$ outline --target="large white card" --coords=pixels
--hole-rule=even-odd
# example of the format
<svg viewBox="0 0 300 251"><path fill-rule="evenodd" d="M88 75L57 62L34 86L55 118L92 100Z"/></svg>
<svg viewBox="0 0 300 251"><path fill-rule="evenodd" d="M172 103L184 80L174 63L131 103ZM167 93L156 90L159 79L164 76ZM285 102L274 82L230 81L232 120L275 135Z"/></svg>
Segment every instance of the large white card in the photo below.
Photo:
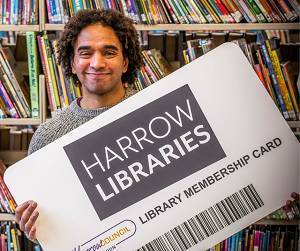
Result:
<svg viewBox="0 0 300 251"><path fill-rule="evenodd" d="M240 49L232 43L227 43L187 65L52 143L10 167L5 174L5 180L18 204L33 198L37 203L40 214L37 224L38 240L46 251L67 250L71 251L106 250L205 250L283 205L292 191L299 191L299 143L271 99Z"/></svg>

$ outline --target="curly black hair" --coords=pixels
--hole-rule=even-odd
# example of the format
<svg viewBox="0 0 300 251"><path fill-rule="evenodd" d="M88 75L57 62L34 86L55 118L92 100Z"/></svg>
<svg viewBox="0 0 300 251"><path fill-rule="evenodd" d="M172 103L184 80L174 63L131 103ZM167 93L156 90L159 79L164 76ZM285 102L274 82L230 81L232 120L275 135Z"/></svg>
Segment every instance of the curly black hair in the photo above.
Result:
<svg viewBox="0 0 300 251"><path fill-rule="evenodd" d="M73 16L65 26L64 30L58 44L58 61L64 68L67 77L73 77L76 83L79 81L76 75L72 73L72 69L71 65L74 57L74 45L81 30L89 25L98 23L106 27L111 27L115 32L123 48L123 53L124 57L127 57L129 62L127 72L122 75L122 82L124 83L133 84L136 78L138 71L142 65L142 56L137 32L133 25L133 22L128 18L116 11L108 10L81 10L74 16Z"/></svg>

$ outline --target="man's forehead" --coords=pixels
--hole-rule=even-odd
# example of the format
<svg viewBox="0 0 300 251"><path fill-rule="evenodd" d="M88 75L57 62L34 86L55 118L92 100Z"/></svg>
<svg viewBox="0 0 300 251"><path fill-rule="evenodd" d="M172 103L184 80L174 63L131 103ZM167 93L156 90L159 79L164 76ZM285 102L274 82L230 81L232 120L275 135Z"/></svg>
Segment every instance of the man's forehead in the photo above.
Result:
<svg viewBox="0 0 300 251"><path fill-rule="evenodd" d="M117 36L112 28L103 26L100 24L94 24L86 27L79 33L75 43L74 46L75 48L83 46L91 46L98 45L103 47L104 46L111 46L120 47L121 45L119 40Z"/></svg>

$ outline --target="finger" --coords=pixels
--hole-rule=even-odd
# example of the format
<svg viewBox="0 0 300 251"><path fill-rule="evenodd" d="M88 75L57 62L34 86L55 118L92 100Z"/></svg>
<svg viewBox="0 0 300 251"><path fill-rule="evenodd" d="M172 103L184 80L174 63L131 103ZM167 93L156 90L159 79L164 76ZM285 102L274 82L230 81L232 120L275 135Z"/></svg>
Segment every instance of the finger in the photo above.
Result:
<svg viewBox="0 0 300 251"><path fill-rule="evenodd" d="M16 218L17 223L19 223L21 219L23 213L26 208L30 205L31 201L27 201L23 203L16 208L15 216Z"/></svg>
<svg viewBox="0 0 300 251"><path fill-rule="evenodd" d="M33 212L31 216L25 225L25 231L27 234L28 236L31 231L39 215L38 211L34 211L36 212Z"/></svg>
<svg viewBox="0 0 300 251"><path fill-rule="evenodd" d="M285 204L285 206L286 206L290 207L292 203L292 201L291 200L287 200Z"/></svg>
<svg viewBox="0 0 300 251"><path fill-rule="evenodd" d="M36 238L36 227L33 227L30 232L29 231L28 238L31 240L35 240Z"/></svg>
<svg viewBox="0 0 300 251"><path fill-rule="evenodd" d="M297 201L298 201L300 196L299 193L293 192L291 195L291 197Z"/></svg>
<svg viewBox="0 0 300 251"><path fill-rule="evenodd" d="M31 216L33 212L36 208L37 207L37 203L36 202L32 202L23 213L20 220L19 225L20 225L20 229L23 231L25 231L25 225Z"/></svg>

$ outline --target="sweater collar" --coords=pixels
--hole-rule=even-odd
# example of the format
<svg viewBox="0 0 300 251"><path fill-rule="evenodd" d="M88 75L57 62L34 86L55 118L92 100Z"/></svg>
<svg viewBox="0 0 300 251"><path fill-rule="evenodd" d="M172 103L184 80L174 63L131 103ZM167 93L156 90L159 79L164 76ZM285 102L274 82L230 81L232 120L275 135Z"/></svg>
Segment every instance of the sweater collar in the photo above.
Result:
<svg viewBox="0 0 300 251"><path fill-rule="evenodd" d="M126 88L126 89L124 97L118 102L116 104L109 106L102 107L94 109L85 109L79 106L78 103L77 99L72 102L69 107L69 108L76 116L83 117L94 117L104 112L113 106L121 102L130 96L131 96L136 93L136 90L131 87Z"/></svg>

